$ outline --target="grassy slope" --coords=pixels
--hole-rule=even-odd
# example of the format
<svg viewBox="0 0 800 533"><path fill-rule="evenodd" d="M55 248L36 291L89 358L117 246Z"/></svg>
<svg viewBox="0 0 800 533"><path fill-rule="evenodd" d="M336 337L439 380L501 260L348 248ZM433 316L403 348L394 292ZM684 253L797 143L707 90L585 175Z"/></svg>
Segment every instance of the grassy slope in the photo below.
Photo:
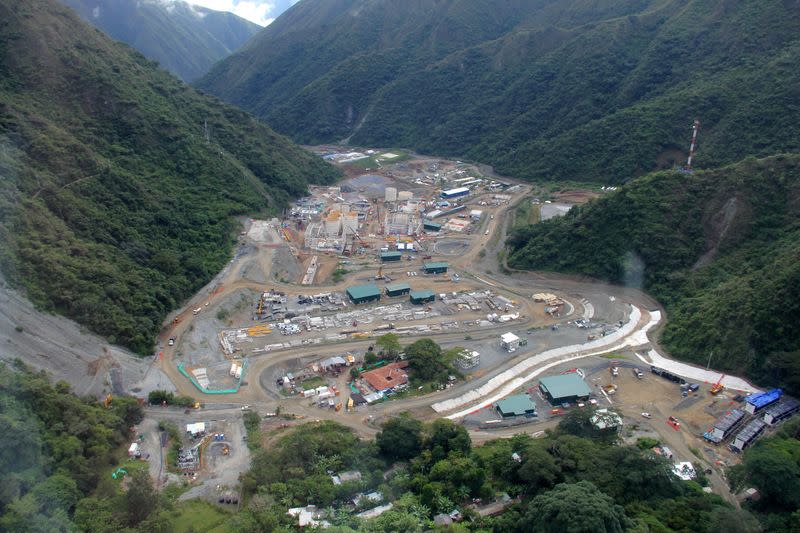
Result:
<svg viewBox="0 0 800 533"><path fill-rule="evenodd" d="M436 3L436 9L419 9L416 3L341 1L337 12L317 21L322 7L308 1L285 14L239 52L217 65L198 85L250 110L300 142L319 143L351 137L354 144L404 146L427 152L469 157L494 164L501 172L528 179L569 179L617 182L684 160L693 119L699 117L703 123L698 164L710 167L730 163L749 155L762 156L800 149L800 140L793 125L800 119L800 75L795 67L800 57L800 22L795 1L719 2L710 0L548 1L494 3L451 1Z"/></svg>
<svg viewBox="0 0 800 533"><path fill-rule="evenodd" d="M114 42L82 22L67 9L47 0L23 2L0 1L0 184L0 265L10 281L23 287L38 306L67 315L119 344L147 353L165 315L217 273L231 253L234 215L275 211L292 195L302 194L309 182L331 182L337 171L239 111L193 91L126 46ZM204 121L208 121L211 143L204 141Z"/></svg>
<svg viewBox="0 0 800 533"><path fill-rule="evenodd" d="M510 265L521 268L581 273L621 283L641 285L666 305L669 318L661 340L675 357L704 364L712 351L714 367L746 373L763 381L780 381L800 391L800 327L795 319L800 307L800 155L786 155L759 160L749 159L729 167L687 175L674 172L659 172L631 182L615 193L571 211L567 216L516 231L510 240Z"/></svg>

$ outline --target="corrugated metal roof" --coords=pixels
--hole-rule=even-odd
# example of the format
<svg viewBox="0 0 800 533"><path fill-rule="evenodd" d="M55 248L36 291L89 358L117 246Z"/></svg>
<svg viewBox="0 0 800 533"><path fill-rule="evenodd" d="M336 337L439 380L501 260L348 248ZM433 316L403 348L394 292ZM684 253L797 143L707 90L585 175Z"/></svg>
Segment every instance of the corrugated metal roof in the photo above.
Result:
<svg viewBox="0 0 800 533"><path fill-rule="evenodd" d="M386 286L386 290L390 292L393 292L406 290L410 290L410 286L408 283L400 282L402 283L391 284Z"/></svg>
<svg viewBox="0 0 800 533"><path fill-rule="evenodd" d="M377 286L373 284L366 285L362 285L352 286L347 288L347 292L350 297L354 299L359 299L372 297L376 296L380 296L381 292Z"/></svg>
<svg viewBox="0 0 800 533"><path fill-rule="evenodd" d="M382 252L380 255L381 258L389 258L402 257L402 253L398 251L390 251L386 252Z"/></svg>
<svg viewBox="0 0 800 533"><path fill-rule="evenodd" d="M761 419L757 418L748 423L735 437L735 441L741 441L744 446L748 444L763 431L767 424Z"/></svg>
<svg viewBox="0 0 800 533"><path fill-rule="evenodd" d="M569 373L568 374L544 377L540 379L540 385L555 399L576 396L581 397L591 395L591 390L589 387L577 373Z"/></svg>
<svg viewBox="0 0 800 533"><path fill-rule="evenodd" d="M771 404L780 399L782 395L782 389L773 389L764 393L751 395L746 398L746 403L753 405L757 408L761 408Z"/></svg>
<svg viewBox="0 0 800 533"><path fill-rule="evenodd" d="M742 420L745 415L744 411L738 409L734 409L728 413L717 421L714 425L714 428L718 429L723 432L726 432Z"/></svg>
<svg viewBox="0 0 800 533"><path fill-rule="evenodd" d="M784 401L768 408L767 409L764 414L766 416L772 416L773 418L777 418L800 408L800 402L793 398L789 398Z"/></svg>
<svg viewBox="0 0 800 533"><path fill-rule="evenodd" d="M522 415L529 411L533 410L535 413L535 405L527 394L521 394L519 395L514 395L499 401L495 405L500 412L504 414L509 414Z"/></svg>
<svg viewBox="0 0 800 533"><path fill-rule="evenodd" d="M410 296L413 299L427 299L431 298L435 296L434 292L430 290L418 290L416 291L411 291Z"/></svg>
<svg viewBox="0 0 800 533"><path fill-rule="evenodd" d="M423 264L423 268L426 269L447 268L449 267L449 263L445 262L429 262Z"/></svg>

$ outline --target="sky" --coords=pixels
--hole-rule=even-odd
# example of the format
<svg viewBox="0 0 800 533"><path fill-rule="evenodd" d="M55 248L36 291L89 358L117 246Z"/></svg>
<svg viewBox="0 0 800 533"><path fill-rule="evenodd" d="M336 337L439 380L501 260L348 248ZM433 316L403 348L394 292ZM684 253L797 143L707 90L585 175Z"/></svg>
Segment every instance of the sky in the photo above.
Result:
<svg viewBox="0 0 800 533"><path fill-rule="evenodd" d="M239 16L262 26L268 25L284 11L299 0L186 0L188 3L206 7L214 10L231 12Z"/></svg>

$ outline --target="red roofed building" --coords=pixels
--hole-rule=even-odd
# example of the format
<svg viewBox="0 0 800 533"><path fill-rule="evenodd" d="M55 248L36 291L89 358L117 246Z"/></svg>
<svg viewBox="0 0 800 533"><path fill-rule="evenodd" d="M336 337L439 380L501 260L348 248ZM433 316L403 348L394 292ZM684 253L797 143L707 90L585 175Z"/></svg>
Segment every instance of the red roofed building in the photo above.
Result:
<svg viewBox="0 0 800 533"><path fill-rule="evenodd" d="M407 373L404 369L409 365L409 361L400 361L369 371L362 373L361 377L368 382L371 387L376 391L384 391L408 383L408 377Z"/></svg>

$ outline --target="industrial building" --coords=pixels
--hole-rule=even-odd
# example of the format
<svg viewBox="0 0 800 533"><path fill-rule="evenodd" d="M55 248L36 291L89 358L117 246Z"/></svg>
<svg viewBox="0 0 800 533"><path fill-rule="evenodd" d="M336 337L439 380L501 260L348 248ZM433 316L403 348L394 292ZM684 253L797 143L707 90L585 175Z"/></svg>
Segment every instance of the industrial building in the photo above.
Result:
<svg viewBox="0 0 800 533"><path fill-rule="evenodd" d="M455 361L455 363L460 369L465 370L476 367L480 364L480 356L479 352L472 350L463 350L458 356Z"/></svg>
<svg viewBox="0 0 800 533"><path fill-rule="evenodd" d="M745 400L746 403L745 408L746 413L754 414L762 409L771 405L779 401L782 395L782 389L774 389L767 392L748 396Z"/></svg>
<svg viewBox="0 0 800 533"><path fill-rule="evenodd" d="M792 416L800 410L800 403L797 399L789 398L782 402L771 406L766 409L764 413L763 419L766 424L773 425Z"/></svg>
<svg viewBox="0 0 800 533"><path fill-rule="evenodd" d="M470 189L466 187L453 188L455 189L443 190L441 193L441 197L446 199L450 199L464 196L469 195Z"/></svg>
<svg viewBox="0 0 800 533"><path fill-rule="evenodd" d="M577 373L572 372L566 374L541 378L539 385L540 390L552 405L558 405L580 401L588 399L591 394L591 390Z"/></svg>
<svg viewBox="0 0 800 533"><path fill-rule="evenodd" d="M500 336L501 343L501 347L510 353L512 353L516 351L520 344L520 338L516 335L510 332L505 333Z"/></svg>
<svg viewBox="0 0 800 533"><path fill-rule="evenodd" d="M383 262L400 261L402 258L402 253L398 251L388 251L386 252L381 252L380 257L381 261Z"/></svg>
<svg viewBox="0 0 800 533"><path fill-rule="evenodd" d="M410 292L410 285L407 283L395 283L397 284L386 285L385 289L387 296L394 297L405 295Z"/></svg>
<svg viewBox="0 0 800 533"><path fill-rule="evenodd" d="M426 220L423 222L423 226L424 230L437 232L441 230L442 226L441 224L434 222L430 220Z"/></svg>
<svg viewBox="0 0 800 533"><path fill-rule="evenodd" d="M521 394L508 397L495 403L495 408L500 415L504 418L509 418L519 416L533 417L536 416L536 408L535 404L527 394Z"/></svg>
<svg viewBox="0 0 800 533"><path fill-rule="evenodd" d="M715 422L711 432L712 439L708 439L715 442L719 442L730 436L732 432L745 416L744 410L734 409Z"/></svg>
<svg viewBox="0 0 800 533"><path fill-rule="evenodd" d="M430 274L446 273L448 269L449 265L447 262L428 262L423 264L423 269L425 273Z"/></svg>
<svg viewBox="0 0 800 533"><path fill-rule="evenodd" d="M410 291L410 302L417 305L435 301L435 295L433 291L429 290L420 290L416 291Z"/></svg>
<svg viewBox="0 0 800 533"><path fill-rule="evenodd" d="M377 300L380 300L381 292L377 286L373 284L369 284L367 285L360 285L349 287L347 288L346 292L348 296L354 304L359 304Z"/></svg>
<svg viewBox="0 0 800 533"><path fill-rule="evenodd" d="M761 435L768 425L761 419L754 419L745 426L736 436L733 443L731 444L731 448L735 451L741 452Z"/></svg>

